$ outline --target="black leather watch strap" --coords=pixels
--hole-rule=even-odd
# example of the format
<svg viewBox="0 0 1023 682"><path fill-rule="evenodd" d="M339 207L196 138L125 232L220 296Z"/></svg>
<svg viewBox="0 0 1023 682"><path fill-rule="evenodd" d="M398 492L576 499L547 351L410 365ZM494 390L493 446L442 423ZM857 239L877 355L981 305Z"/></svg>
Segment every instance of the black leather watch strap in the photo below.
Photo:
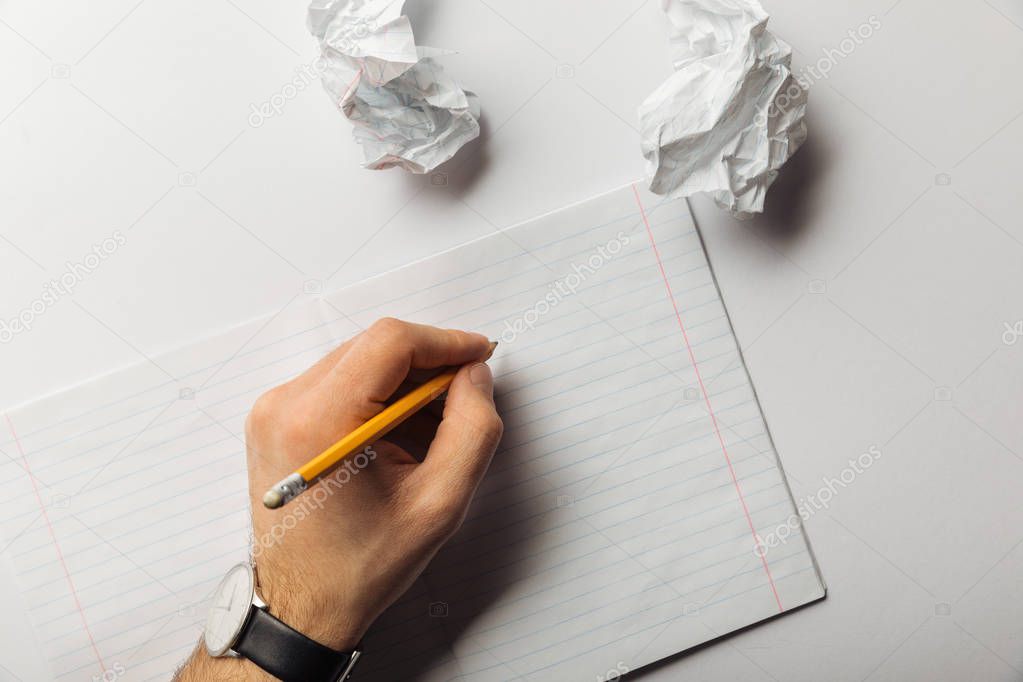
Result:
<svg viewBox="0 0 1023 682"><path fill-rule="evenodd" d="M257 606L253 605L246 623L233 646L233 650L284 682L338 682L347 669L353 654L339 652L322 645L295 630Z"/></svg>

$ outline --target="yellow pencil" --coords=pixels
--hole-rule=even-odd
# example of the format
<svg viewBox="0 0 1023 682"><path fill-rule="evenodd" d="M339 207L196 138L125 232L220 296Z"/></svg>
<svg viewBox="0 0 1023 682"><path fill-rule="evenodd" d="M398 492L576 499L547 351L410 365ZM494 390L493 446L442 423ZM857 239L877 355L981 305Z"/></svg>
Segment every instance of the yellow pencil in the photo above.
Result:
<svg viewBox="0 0 1023 682"><path fill-rule="evenodd" d="M345 436L267 491L263 498L264 507L275 509L288 503L316 481L332 471L347 457L360 451L383 437L392 430L448 390L457 372L457 368L442 373L410 392L387 407L378 414ZM488 352L481 362L489 359L498 344L492 341Z"/></svg>

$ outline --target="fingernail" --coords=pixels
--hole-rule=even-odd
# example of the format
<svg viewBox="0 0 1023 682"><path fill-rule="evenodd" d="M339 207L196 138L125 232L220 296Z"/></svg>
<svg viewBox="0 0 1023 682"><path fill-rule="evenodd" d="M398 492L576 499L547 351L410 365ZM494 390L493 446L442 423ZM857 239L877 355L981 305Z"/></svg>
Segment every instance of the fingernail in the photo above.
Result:
<svg viewBox="0 0 1023 682"><path fill-rule="evenodd" d="M472 383L479 388L492 395L493 387L493 375L488 365L479 362L470 369L469 377Z"/></svg>

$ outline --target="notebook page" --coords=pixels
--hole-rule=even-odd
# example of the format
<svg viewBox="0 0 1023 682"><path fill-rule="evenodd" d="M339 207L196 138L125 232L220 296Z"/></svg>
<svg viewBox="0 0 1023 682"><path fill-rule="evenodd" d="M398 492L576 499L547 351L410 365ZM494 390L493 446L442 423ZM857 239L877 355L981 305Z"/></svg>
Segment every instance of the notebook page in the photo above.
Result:
<svg viewBox="0 0 1023 682"><path fill-rule="evenodd" d="M792 502L688 207L627 187L316 300L297 300L273 316L6 414L1 477L15 501L2 527L41 644L49 656L54 680L82 679L111 670L122 680L164 679L197 641L210 592L230 565L244 558L249 541L242 440L244 417L256 395L302 371L332 347L383 315L481 331L502 342L493 364L506 435L462 528L409 593L383 616L367 637L359 676L367 679L578 680L612 677L822 597L825 590L798 522L782 543L765 551L756 541L796 517Z"/></svg>

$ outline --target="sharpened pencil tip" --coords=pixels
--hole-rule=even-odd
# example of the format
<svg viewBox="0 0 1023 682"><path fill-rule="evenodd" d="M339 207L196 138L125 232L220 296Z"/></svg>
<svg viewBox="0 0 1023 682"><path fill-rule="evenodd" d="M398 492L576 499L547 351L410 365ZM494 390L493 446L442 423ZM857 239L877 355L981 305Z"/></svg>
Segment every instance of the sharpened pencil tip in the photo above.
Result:
<svg viewBox="0 0 1023 682"><path fill-rule="evenodd" d="M489 360L492 356L496 349L498 345L498 341L490 341L490 344L488 348L488 351L484 358L484 361Z"/></svg>
<svg viewBox="0 0 1023 682"><path fill-rule="evenodd" d="M266 508L271 509L276 509L283 505L283 497L280 492L275 489L269 489L263 497L263 503Z"/></svg>

